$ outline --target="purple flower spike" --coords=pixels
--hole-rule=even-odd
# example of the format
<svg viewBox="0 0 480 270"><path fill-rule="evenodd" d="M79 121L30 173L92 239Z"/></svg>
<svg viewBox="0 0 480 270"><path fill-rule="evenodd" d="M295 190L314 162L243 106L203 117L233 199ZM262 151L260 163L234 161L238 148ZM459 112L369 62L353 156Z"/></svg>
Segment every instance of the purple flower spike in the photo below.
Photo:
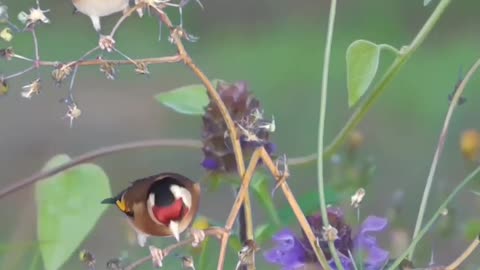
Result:
<svg viewBox="0 0 480 270"><path fill-rule="evenodd" d="M219 167L219 165L217 161L211 158L205 158L202 162L201 164L205 169L214 171L218 169Z"/></svg>
<svg viewBox="0 0 480 270"><path fill-rule="evenodd" d="M282 270L294 270L304 266L306 261L306 255L305 250L300 242L296 237L293 231L287 228L279 232L272 237L272 239L277 246L269 250L264 253L264 257L268 262L282 266Z"/></svg>
<svg viewBox="0 0 480 270"><path fill-rule="evenodd" d="M350 258L346 256L341 253L338 253L340 260L341 263L344 269L345 270L353 270L355 269L353 264ZM333 259L332 258L329 262L329 266L334 270L337 270L336 264L335 263Z"/></svg>
<svg viewBox="0 0 480 270"><path fill-rule="evenodd" d="M374 216L369 216L362 224L361 229L355 240L355 249L356 253L360 253L364 256L365 268L367 270L376 270L380 269L387 263L389 256L389 252L379 247L375 236L371 235L371 233L376 232L381 232L386 228L388 224L388 219Z"/></svg>

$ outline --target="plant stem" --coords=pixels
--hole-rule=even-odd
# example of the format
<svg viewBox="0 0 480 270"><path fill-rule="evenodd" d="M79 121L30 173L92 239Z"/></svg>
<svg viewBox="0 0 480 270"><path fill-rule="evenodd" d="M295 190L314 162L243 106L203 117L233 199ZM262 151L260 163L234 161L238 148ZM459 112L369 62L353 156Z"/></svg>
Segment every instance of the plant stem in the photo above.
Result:
<svg viewBox="0 0 480 270"><path fill-rule="evenodd" d="M323 164L323 150L324 138L325 124L327 101L328 77L331 52L332 39L334 28L337 0L332 0L329 13L329 17L327 34L324 57L320 106L319 120L318 137L318 149L319 157L317 161L318 183L320 202L320 206L323 224L327 230L330 226L328 218L325 196ZM329 249L335 262L337 269L342 270L344 269L337 253L333 240L328 239L329 243Z"/></svg>
<svg viewBox="0 0 480 270"><path fill-rule="evenodd" d="M443 211L456 195L468 184L477 177L480 172L480 165L464 179L448 196L445 200L440 206L429 221L426 224L418 233L415 238L413 238L411 243L407 249L391 264L387 270L396 270L397 268L408 254L413 250L416 245L430 229L438 218L442 213Z"/></svg>
<svg viewBox="0 0 480 270"><path fill-rule="evenodd" d="M344 142L351 131L359 124L366 114L386 88L410 57L423 42L435 25L443 13L451 2L451 0L441 0L427 21L409 46L405 47L405 49L400 50L401 55L396 58L396 59L389 68L380 81L354 112L345 125L332 141L325 149L323 153L323 158L328 158L332 156Z"/></svg>
<svg viewBox="0 0 480 270"><path fill-rule="evenodd" d="M179 139L159 139L155 140L148 140L115 145L107 147L103 147L84 154L77 157L62 165L45 171L41 171L27 178L16 181L10 185L0 190L0 199L25 187L38 181L52 176L78 165L106 155L110 155L119 152L133 149L157 147L182 147L198 149L202 147L202 142L197 140Z"/></svg>
<svg viewBox="0 0 480 270"><path fill-rule="evenodd" d="M432 185L439 159L443 150L445 142L447 137L449 125L454 111L462 94L464 91L466 85L480 65L480 57L473 65L468 72L456 90L454 96L450 104L438 142L427 179L419 210L414 231L412 238L415 238L419 231L421 227L427 204ZM411 260L413 256L415 247L413 247L408 257L409 260Z"/></svg>

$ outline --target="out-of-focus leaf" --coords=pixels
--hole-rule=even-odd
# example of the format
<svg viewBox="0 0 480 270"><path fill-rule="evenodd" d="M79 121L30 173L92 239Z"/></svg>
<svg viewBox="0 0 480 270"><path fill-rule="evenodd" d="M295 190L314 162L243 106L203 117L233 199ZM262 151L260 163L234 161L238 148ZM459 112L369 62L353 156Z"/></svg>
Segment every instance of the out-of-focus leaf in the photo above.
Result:
<svg viewBox="0 0 480 270"><path fill-rule="evenodd" d="M297 201L300 207L305 215L309 215L315 213L320 210L318 190L307 192L301 196L297 196ZM279 213L280 219L283 224L287 225L294 221L296 218L293 212L288 204L279 209ZM338 200L337 195L333 189L327 186L325 188L326 204L336 204Z"/></svg>
<svg viewBox="0 0 480 270"><path fill-rule="evenodd" d="M350 107L354 106L358 101L366 92L374 78L378 68L380 56L380 46L369 41L365 40L355 40L347 49L346 55L347 73L348 103Z"/></svg>
<svg viewBox="0 0 480 270"><path fill-rule="evenodd" d="M271 189L269 182L271 178L266 176L263 172L256 172L253 177L251 184L251 187L260 203L267 212L271 219L275 224L280 224L280 220L279 215L275 206L273 202L273 199L271 195Z"/></svg>
<svg viewBox="0 0 480 270"><path fill-rule="evenodd" d="M229 246L233 251L238 252L242 247L243 246L238 235L234 234L233 233L230 237L229 242L228 241Z"/></svg>
<svg viewBox="0 0 480 270"><path fill-rule="evenodd" d="M476 220L471 220L468 222L467 223L465 227L465 236L468 240L472 240L479 236L480 234L480 220L478 219L474 219Z"/></svg>
<svg viewBox="0 0 480 270"><path fill-rule="evenodd" d="M37 231L40 244L40 250L43 260L44 268L50 270L57 270L64 264L75 251L93 228L100 217L108 206L100 203L102 199L111 196L111 191L108 178L104 171L98 166L93 164L82 164L44 180L37 182L35 193L37 205ZM66 155L56 155L46 165L44 170L56 167L68 162L70 158Z"/></svg>
<svg viewBox="0 0 480 270"><path fill-rule="evenodd" d="M256 243L261 246L265 242L270 240L273 234L277 231L278 227L272 224L262 224L256 227L254 232L255 238Z"/></svg>
<svg viewBox="0 0 480 270"><path fill-rule="evenodd" d="M424 6L426 6L432 1L430 0L424 0L423 3Z"/></svg>
<svg viewBox="0 0 480 270"><path fill-rule="evenodd" d="M162 104L172 109L177 112L182 114L193 115L204 115L204 108L209 104L209 99L206 88L203 84L195 84L193 85L184 86L179 88L164 92L155 95L155 99ZM219 80L212 80L212 84L216 86Z"/></svg>

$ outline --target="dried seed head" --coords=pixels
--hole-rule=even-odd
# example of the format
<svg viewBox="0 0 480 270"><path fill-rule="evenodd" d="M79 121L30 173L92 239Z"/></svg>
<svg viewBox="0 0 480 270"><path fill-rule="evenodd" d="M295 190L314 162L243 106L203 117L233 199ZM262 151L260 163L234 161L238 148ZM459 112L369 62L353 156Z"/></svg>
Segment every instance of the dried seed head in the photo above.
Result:
<svg viewBox="0 0 480 270"><path fill-rule="evenodd" d="M263 113L259 102L248 89L248 85L244 82L238 82L231 84L224 82L219 82L217 86L217 91L236 125L242 149L245 157L250 157L256 147L264 146L269 153L273 153L274 145L269 140L269 131L264 128L259 128L259 119L263 119ZM201 165L207 170L219 173L236 171L236 162L226 125L219 109L215 103L211 101L205 109L205 113L203 117L203 126L202 135L204 159Z"/></svg>
<svg viewBox="0 0 480 270"><path fill-rule="evenodd" d="M194 261L192 256L182 256L181 259L183 269L190 269L195 270Z"/></svg>
<svg viewBox="0 0 480 270"><path fill-rule="evenodd" d="M136 73L140 75L149 75L150 73L148 69L148 68L147 64L146 64L142 62L138 62L136 65L135 70Z"/></svg>
<svg viewBox="0 0 480 270"><path fill-rule="evenodd" d="M353 196L351 196L351 204L354 208L358 208L363 200L363 199L366 193L364 188L359 188Z"/></svg>
<svg viewBox="0 0 480 270"><path fill-rule="evenodd" d="M41 86L40 82L42 81L38 78L30 84L22 87L25 91L24 91L21 93L22 97L29 99L31 99L31 98L33 94L37 94L37 96L40 92Z"/></svg>
<svg viewBox="0 0 480 270"><path fill-rule="evenodd" d="M0 96L6 95L8 92L9 88L7 82L3 77L3 74L0 78Z"/></svg>
<svg viewBox="0 0 480 270"><path fill-rule="evenodd" d="M32 8L30 9L30 13L28 15L27 13L22 11L22 12L18 14L18 19L24 23L27 27L28 28L33 27L38 23L40 22L45 23L50 23L50 21L45 15L46 12L49 12L49 10L42 10L38 7L36 8Z"/></svg>
<svg viewBox="0 0 480 270"><path fill-rule="evenodd" d="M252 265L253 263L254 254L258 251L260 250L260 249L254 240L250 239L246 240L242 248L238 253L238 261L236 269L239 269L240 266L245 265Z"/></svg>
<svg viewBox="0 0 480 270"><path fill-rule="evenodd" d="M84 249L80 251L79 256L80 261L85 264L89 267L93 267L95 264L95 258L94 254L89 251Z"/></svg>
<svg viewBox="0 0 480 270"><path fill-rule="evenodd" d="M64 117L62 118L68 118L70 122L70 127L74 126L73 125L73 120L78 118L81 114L81 111L78 107L73 101L72 103L68 104L67 105L67 111Z"/></svg>
<svg viewBox="0 0 480 270"><path fill-rule="evenodd" d="M122 260L119 258L114 258L107 261L106 266L107 270L123 270L124 268L123 263L122 265Z"/></svg>
<svg viewBox="0 0 480 270"><path fill-rule="evenodd" d="M9 42L13 39L13 35L11 29L9 27L5 27L0 33L0 38L1 38L6 41Z"/></svg>
<svg viewBox="0 0 480 270"><path fill-rule="evenodd" d="M8 6L4 5L0 5L0 22L3 23L9 22L8 21L9 18L8 13Z"/></svg>
<svg viewBox="0 0 480 270"><path fill-rule="evenodd" d="M323 239L327 241L332 242L338 239L338 230L330 225L326 226L324 226L323 231Z"/></svg>
<svg viewBox="0 0 480 270"><path fill-rule="evenodd" d="M52 72L52 77L58 87L71 73L72 71L72 69L71 65L59 64L58 64Z"/></svg>
<svg viewBox="0 0 480 270"><path fill-rule="evenodd" d="M0 49L0 57L1 57L7 60L11 60L15 54L13 48L11 47L7 47L9 48Z"/></svg>
<svg viewBox="0 0 480 270"><path fill-rule="evenodd" d="M116 77L117 73L115 64L105 61L100 66L100 71L104 73L107 79L114 80Z"/></svg>

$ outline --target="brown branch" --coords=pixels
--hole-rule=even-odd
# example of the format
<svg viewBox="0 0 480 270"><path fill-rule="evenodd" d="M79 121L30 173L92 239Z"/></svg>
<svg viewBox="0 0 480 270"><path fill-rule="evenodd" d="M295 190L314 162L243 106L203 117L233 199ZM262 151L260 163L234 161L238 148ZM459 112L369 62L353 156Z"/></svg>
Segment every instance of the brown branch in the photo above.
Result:
<svg viewBox="0 0 480 270"><path fill-rule="evenodd" d="M308 240L314 251L317 258L321 265L323 269L330 269L329 265L323 252L319 246L316 238L305 216L288 185L286 179L289 175L282 175L277 168L269 155L265 149L261 147L261 158L264 163L271 173L280 184L280 186L298 221L308 239Z"/></svg>
<svg viewBox="0 0 480 270"><path fill-rule="evenodd" d="M132 59L136 62L132 62L131 60L111 60L99 59L79 61L70 61L68 62L70 66L74 65L81 66L87 66L100 65L105 63L109 63L119 65L137 64L139 63L152 64L175 63L182 61L182 57L178 55L173 55L175 56L157 57L138 59ZM39 64L41 66L54 66L59 63L56 61L40 61Z"/></svg>
<svg viewBox="0 0 480 270"><path fill-rule="evenodd" d="M174 250L192 243L194 240L193 236L189 238L173 244L163 249L163 252L165 257L169 255ZM205 237L209 237L214 236L219 237L222 235L229 234L229 232L223 228L215 227L213 228L209 228L204 231L205 233ZM151 255L148 255L134 262L128 266L123 269L126 270L132 270L136 269L142 265L143 264L151 260Z"/></svg>
<svg viewBox="0 0 480 270"><path fill-rule="evenodd" d="M480 244L480 235L474 239L474 240L467 248L456 260L446 267L445 266L445 270L456 270L473 252Z"/></svg>
<svg viewBox="0 0 480 270"><path fill-rule="evenodd" d="M257 148L252 155L247 170L242 178L241 185L239 189L235 200L226 222L225 229L229 231L233 227L235 220L248 192L249 186L254 173L261 155L261 148ZM225 261L226 253L227 246L230 234L226 234L221 240L221 244L220 248L219 259L217 266L217 269L222 269Z"/></svg>
<svg viewBox="0 0 480 270"><path fill-rule="evenodd" d="M151 6L158 14L161 21L171 30L171 38L173 42L177 47L179 55L181 56L184 62L202 82L206 88L211 99L217 106L225 122L232 144L236 162L238 175L242 176L245 175L245 165L241 146L236 127L224 103L212 84L205 74L197 67L185 49L181 39L185 34L184 30L177 28L175 28L166 13L156 6ZM254 241L252 214L250 196L247 188L245 192L245 197L243 203L245 211L245 218L247 237ZM220 257L217 267L218 270L223 270L224 258ZM228 240L225 235L221 242L223 243ZM240 192L238 192L236 197L240 196ZM251 265L255 265L254 260Z"/></svg>
<svg viewBox="0 0 480 270"><path fill-rule="evenodd" d="M12 184L0 190L0 199L38 181L52 176L75 166L92 160L102 156L108 155L122 151L133 149L155 147L177 147L196 148L198 149L202 147L202 143L196 140L182 139L158 139L156 140L148 140L116 145L105 147L86 153L71 160L69 162L55 168L45 171L41 171L27 178L16 181Z"/></svg>

